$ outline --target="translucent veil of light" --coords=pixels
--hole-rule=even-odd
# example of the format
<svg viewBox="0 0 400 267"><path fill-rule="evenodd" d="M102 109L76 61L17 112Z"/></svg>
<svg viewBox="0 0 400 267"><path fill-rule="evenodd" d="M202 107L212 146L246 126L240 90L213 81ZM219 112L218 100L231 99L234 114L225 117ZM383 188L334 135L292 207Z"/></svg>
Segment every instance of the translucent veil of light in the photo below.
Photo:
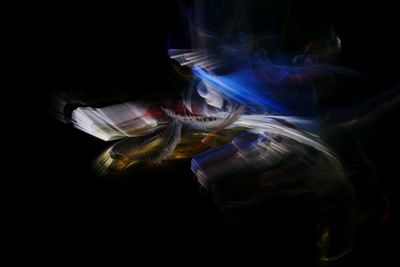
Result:
<svg viewBox="0 0 400 267"><path fill-rule="evenodd" d="M354 227L352 216L354 194L346 172L337 155L325 140L331 135L375 118L385 111L385 107L367 109L364 117L353 118L331 125L322 122L318 106L317 81L331 81L335 75L356 75L353 71L330 64L332 58L340 53L342 43L333 29L323 36L318 37L300 49L284 49L284 44L289 39L285 32L259 21L258 12L270 7L263 1L205 1L197 1L189 8L184 10L182 19L173 32L168 43L168 53L171 59L177 63L176 70L189 69L188 88L182 88L182 100L174 105L157 106L137 101L99 108L81 107L72 110L71 121L75 127L105 141L118 140L97 159L98 173L107 174L125 171L138 164L159 165L166 161L177 159L191 159L191 169L202 187L207 190L222 210L235 210L278 199L308 199L339 207L346 242L335 252L328 251L329 243L320 244L322 261L333 260L347 253L350 249ZM370 107L381 100L365 104ZM398 96L391 99L398 103ZM267 24L274 20L265 19Z"/></svg>

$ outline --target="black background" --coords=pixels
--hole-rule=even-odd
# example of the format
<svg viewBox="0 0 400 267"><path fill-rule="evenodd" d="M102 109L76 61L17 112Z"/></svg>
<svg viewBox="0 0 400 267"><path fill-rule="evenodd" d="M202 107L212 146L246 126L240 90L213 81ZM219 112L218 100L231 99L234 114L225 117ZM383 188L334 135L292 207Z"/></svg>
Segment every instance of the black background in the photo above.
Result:
<svg viewBox="0 0 400 267"><path fill-rule="evenodd" d="M51 118L50 96L60 90L68 90L88 95L98 96L133 95L137 97L171 90L169 79L171 63L167 55L167 38L179 18L179 4L175 1L134 1L129 5L35 5L4 9L1 14L5 21L4 42L10 45L2 52L7 56L5 76L10 79L10 86L3 91L5 147L2 181L1 225L2 241L10 251L16 252L14 259L34 259L52 260L54 256L58 262L77 259L81 255L90 260L119 259L124 258L134 265L145 259L148 263L178 264L213 263L232 264L238 256L225 246L229 239L224 236L224 220L212 202L199 193L198 186L189 168L189 162L180 162L170 170L138 171L134 176L111 180L95 176L90 167L91 162L107 147L105 143ZM306 27L314 23L313 18L321 7L326 11L343 43L343 49L340 61L342 65L359 70L369 76L368 80L345 83L338 87L332 102L352 103L394 87L399 80L398 69L399 56L397 11L394 5L348 1L312 1L302 6ZM397 111L375 126L366 140L369 154L374 163L380 183L363 196L363 201L373 202L386 192L393 190L395 196L398 183L397 156L399 145L397 139ZM399 222L398 197L392 197L392 216L387 224L381 225L372 220L366 222L361 228L355 251L341 265L346 266L363 265L386 266L391 260L395 260L399 233L395 226ZM297 257L299 253L290 244L291 250L281 251L273 259ZM253 239L271 249L280 237L277 233L271 240ZM291 238L281 237L301 246L300 234ZM265 262L276 266L266 256ZM304 243L310 242L305 236Z"/></svg>

